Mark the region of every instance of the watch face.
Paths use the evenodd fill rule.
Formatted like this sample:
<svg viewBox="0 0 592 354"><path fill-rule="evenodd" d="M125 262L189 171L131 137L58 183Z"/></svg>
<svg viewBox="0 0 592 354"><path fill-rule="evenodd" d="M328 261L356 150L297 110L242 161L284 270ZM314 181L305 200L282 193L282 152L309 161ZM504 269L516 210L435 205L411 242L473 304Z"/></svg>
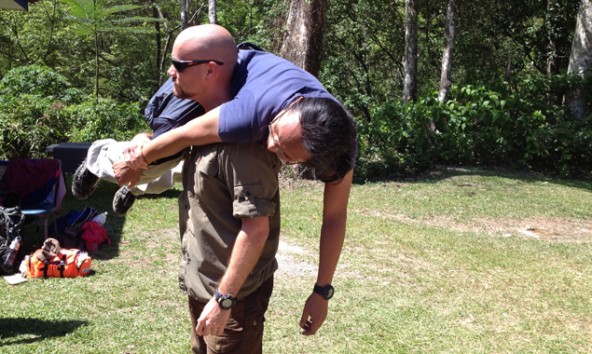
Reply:
<svg viewBox="0 0 592 354"><path fill-rule="evenodd" d="M328 300L332 298L334 294L334 290L333 286L329 285L322 287L315 285L314 290L317 294L321 295L325 300Z"/></svg>
<svg viewBox="0 0 592 354"><path fill-rule="evenodd" d="M224 299L220 302L220 306L224 309L228 309L232 307L233 303L232 299Z"/></svg>

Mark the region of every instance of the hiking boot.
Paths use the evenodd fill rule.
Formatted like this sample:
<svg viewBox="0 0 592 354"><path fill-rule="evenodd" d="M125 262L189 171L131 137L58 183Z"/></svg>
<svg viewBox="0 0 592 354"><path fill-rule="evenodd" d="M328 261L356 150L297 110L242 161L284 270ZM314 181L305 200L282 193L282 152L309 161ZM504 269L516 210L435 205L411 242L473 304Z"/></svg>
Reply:
<svg viewBox="0 0 592 354"><path fill-rule="evenodd" d="M73 176L72 183L72 193L77 199L82 200L87 199L95 190L99 180L100 179L86 168L86 158L79 166L76 170Z"/></svg>
<svg viewBox="0 0 592 354"><path fill-rule="evenodd" d="M132 194L131 190L124 186L117 191L114 196L112 205L114 213L119 216L124 216L134 203L137 197Z"/></svg>

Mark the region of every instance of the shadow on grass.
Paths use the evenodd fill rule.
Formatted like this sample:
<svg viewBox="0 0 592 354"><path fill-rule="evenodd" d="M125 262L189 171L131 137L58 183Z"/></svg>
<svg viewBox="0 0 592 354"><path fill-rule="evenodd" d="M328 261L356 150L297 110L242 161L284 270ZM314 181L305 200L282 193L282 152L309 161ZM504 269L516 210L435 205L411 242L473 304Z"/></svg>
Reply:
<svg viewBox="0 0 592 354"><path fill-rule="evenodd" d="M58 337L62 337L82 326L86 325L88 321L70 320L47 320L32 318L0 318L0 346L20 344L27 344L50 338Z"/></svg>
<svg viewBox="0 0 592 354"><path fill-rule="evenodd" d="M178 198L180 192L181 191L172 189L164 192L160 194L147 194L142 196L141 198L146 199L150 199L169 198Z"/></svg>

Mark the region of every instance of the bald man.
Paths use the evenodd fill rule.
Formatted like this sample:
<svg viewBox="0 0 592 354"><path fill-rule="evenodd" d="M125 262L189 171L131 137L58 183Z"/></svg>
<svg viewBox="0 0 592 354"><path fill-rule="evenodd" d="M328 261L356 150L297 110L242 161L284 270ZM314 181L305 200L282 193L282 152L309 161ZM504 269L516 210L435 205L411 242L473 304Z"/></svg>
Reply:
<svg viewBox="0 0 592 354"><path fill-rule="evenodd" d="M347 208L357 147L355 128L352 117L334 97L329 94L316 78L291 63L272 54L255 50L240 50L229 85L221 78L227 78L227 63L221 55L230 51L210 51L208 46L196 43L196 38L204 38L200 26L187 29L181 33L175 42L172 54L173 64L168 71L175 84L175 93L198 101L208 110L203 116L140 147L127 150L128 164L121 164L120 185L134 180L126 175L130 168L145 168L149 162L192 146L192 150L201 145L220 142L239 143L260 142L286 163L299 163L314 176L325 182L323 221L321 231L319 269L316 282L305 305L300 322L304 335L314 335L326 318L329 300L335 291L331 284L344 241ZM211 333L207 323L217 323L213 328L218 330L219 322L209 314L201 314L198 326L201 333ZM218 299L234 298L238 295L220 283L218 287ZM217 106L202 102L204 96L216 101L226 101ZM210 92L203 87L209 87L218 91ZM215 77L221 82L220 86L216 86Z"/></svg>

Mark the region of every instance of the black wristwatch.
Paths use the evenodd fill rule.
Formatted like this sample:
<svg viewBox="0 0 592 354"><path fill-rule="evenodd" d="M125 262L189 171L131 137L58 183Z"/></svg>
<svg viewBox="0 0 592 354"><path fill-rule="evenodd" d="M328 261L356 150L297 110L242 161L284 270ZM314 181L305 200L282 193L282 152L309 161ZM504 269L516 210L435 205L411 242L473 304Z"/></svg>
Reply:
<svg viewBox="0 0 592 354"><path fill-rule="evenodd" d="M237 300L238 299L228 294L220 294L216 289L214 296L214 298L219 305L221 309L228 310L226 309L231 309L235 304Z"/></svg>
<svg viewBox="0 0 592 354"><path fill-rule="evenodd" d="M318 294L322 296L325 300L330 300L333 296L335 291L332 285L320 286L316 284L314 285L313 291Z"/></svg>

